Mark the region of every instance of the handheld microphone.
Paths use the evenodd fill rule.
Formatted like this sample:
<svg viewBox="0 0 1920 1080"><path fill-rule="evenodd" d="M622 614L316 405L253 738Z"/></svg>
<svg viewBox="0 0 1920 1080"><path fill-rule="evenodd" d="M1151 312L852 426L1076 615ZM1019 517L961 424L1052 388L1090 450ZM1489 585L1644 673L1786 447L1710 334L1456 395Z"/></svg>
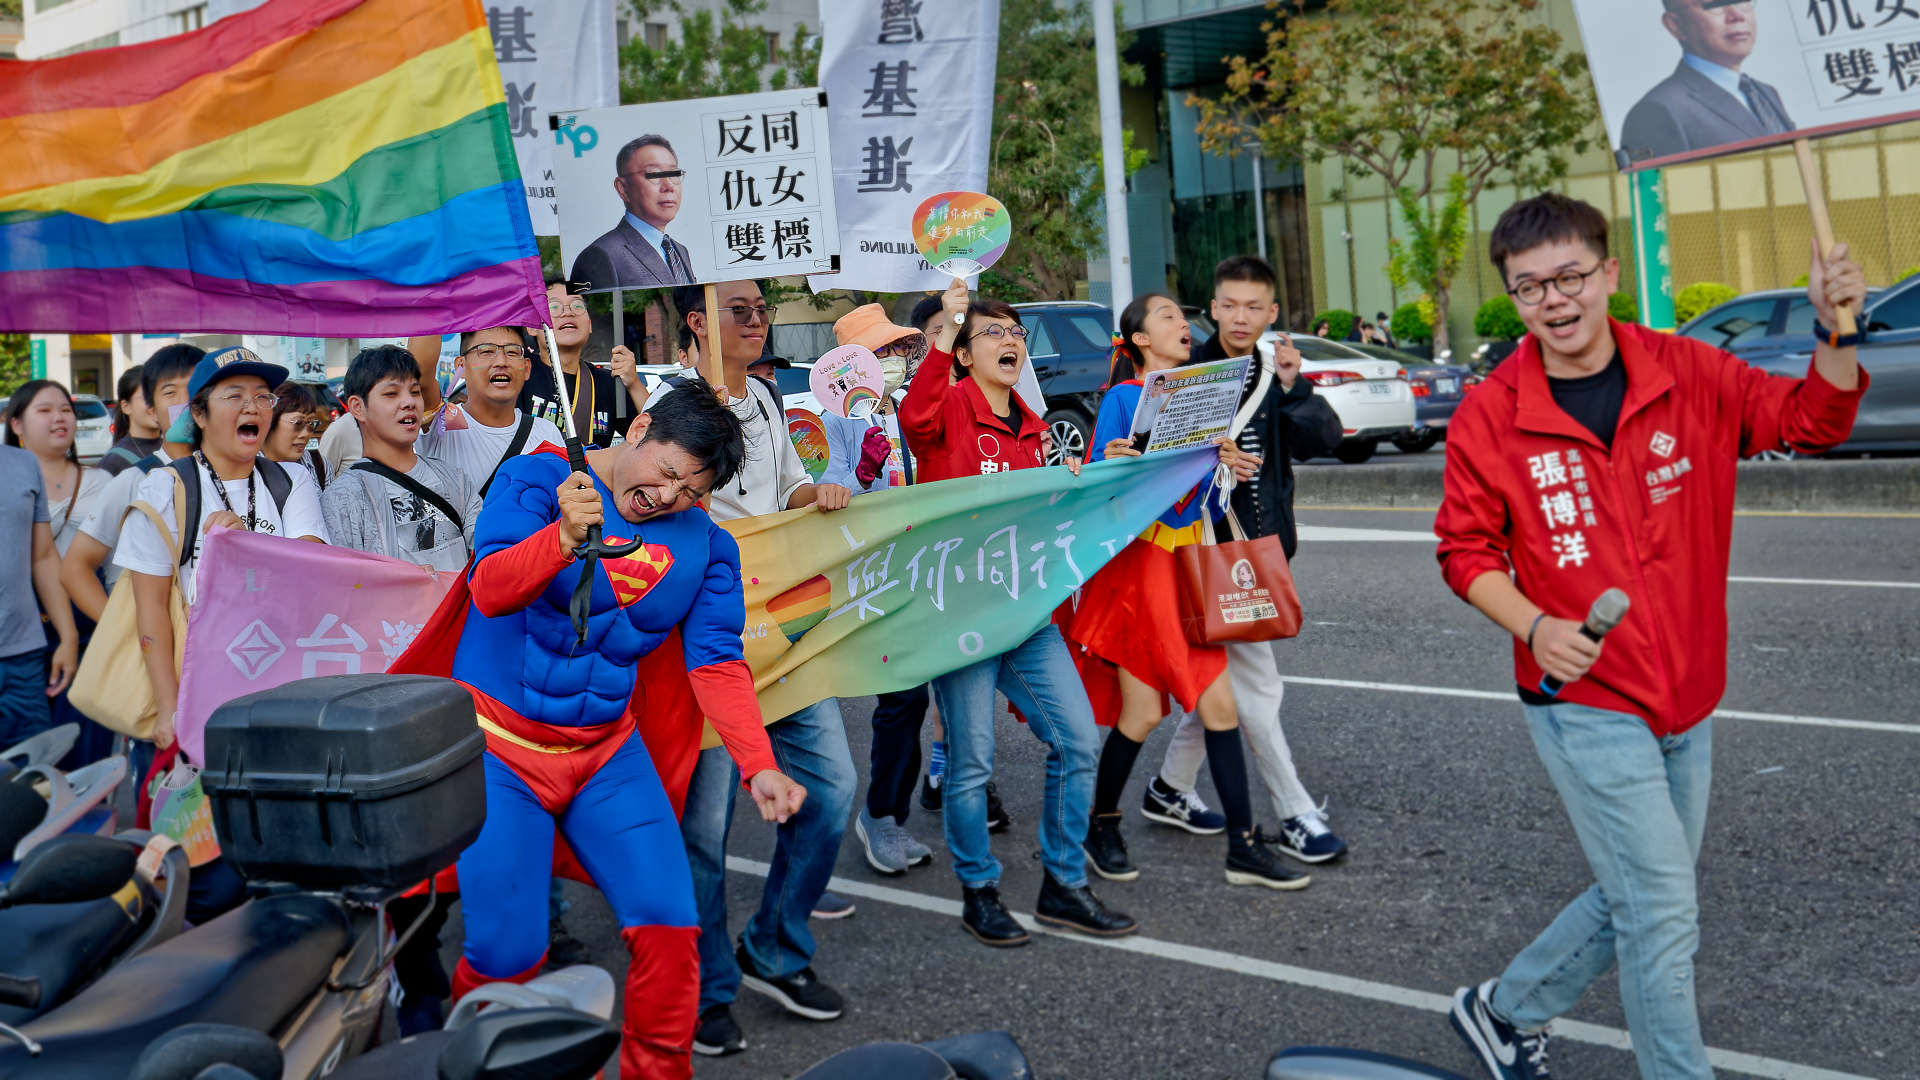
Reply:
<svg viewBox="0 0 1920 1080"><path fill-rule="evenodd" d="M1597 643L1623 620L1629 609L1630 601L1626 593L1618 588L1610 588L1601 594L1593 603L1579 631L1587 638ZM1545 675L1538 686L1539 692L1548 697L1556 697L1565 684L1550 675Z"/></svg>

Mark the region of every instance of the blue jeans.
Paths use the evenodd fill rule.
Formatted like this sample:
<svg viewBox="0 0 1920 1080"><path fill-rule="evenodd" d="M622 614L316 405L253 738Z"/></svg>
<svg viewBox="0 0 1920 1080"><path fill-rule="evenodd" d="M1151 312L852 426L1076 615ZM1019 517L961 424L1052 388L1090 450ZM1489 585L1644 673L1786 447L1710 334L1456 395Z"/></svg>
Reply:
<svg viewBox="0 0 1920 1080"><path fill-rule="evenodd" d="M816 946L807 922L831 877L858 782L837 700L829 699L776 722L767 729L778 768L808 791L802 810L777 828L776 846L760 906L743 929L740 944L761 974L782 978L809 966ZM723 746L702 750L690 782L681 823L699 917L700 1010L733 1001L741 975L726 925L725 852L739 780L737 769Z"/></svg>
<svg viewBox="0 0 1920 1080"><path fill-rule="evenodd" d="M1087 831L1094 788L1098 732L1085 691L1059 630L1048 624L1010 651L936 678L931 685L945 728L948 766L943 784L944 829L957 877L967 889L998 885L1002 867L991 852L987 827L985 786L993 772L996 687L1023 714L1032 733L1048 746L1044 806L1039 832L1043 865L1059 884L1072 888L1087 884L1083 843Z"/></svg>
<svg viewBox="0 0 1920 1080"><path fill-rule="evenodd" d="M1571 704L1524 707L1536 749L1563 801L1597 882L1564 909L1554 922L1506 968L1492 995L1492 1010L1523 1030L1535 1030L1571 1009L1589 986L1618 964L1621 996L1641 1076L1647 1080L1711 1077L1696 1007L1693 960L1699 938L1695 870L1705 825L1711 775L1711 719L1677 736L1656 737L1638 716Z"/></svg>
<svg viewBox="0 0 1920 1080"><path fill-rule="evenodd" d="M0 659L0 749L4 749L49 729L53 724L51 701L47 695L49 649L39 648Z"/></svg>

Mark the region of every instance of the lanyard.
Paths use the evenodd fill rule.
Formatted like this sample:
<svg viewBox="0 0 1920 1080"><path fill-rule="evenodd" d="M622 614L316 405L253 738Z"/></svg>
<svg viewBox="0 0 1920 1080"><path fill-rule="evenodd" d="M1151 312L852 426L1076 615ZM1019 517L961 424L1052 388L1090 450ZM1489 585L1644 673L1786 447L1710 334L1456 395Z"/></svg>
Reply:
<svg viewBox="0 0 1920 1080"><path fill-rule="evenodd" d="M201 464L213 479L216 492L224 508L229 512L237 513L225 487L225 483L213 468L203 452L195 452ZM247 478L247 494L248 508L245 520L246 531L254 532L257 523L256 512L256 500L255 471L250 471Z"/></svg>

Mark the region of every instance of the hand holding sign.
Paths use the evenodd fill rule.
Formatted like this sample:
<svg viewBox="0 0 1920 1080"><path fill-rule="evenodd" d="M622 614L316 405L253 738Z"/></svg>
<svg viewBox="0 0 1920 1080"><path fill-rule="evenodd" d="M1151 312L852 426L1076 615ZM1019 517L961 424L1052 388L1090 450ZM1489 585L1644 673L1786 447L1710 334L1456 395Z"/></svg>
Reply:
<svg viewBox="0 0 1920 1080"><path fill-rule="evenodd" d="M970 278L995 264L1004 253L1011 237L1011 220L1006 208L992 196L971 192L945 192L925 200L914 213L912 224L914 242L926 261L941 273Z"/></svg>
<svg viewBox="0 0 1920 1080"><path fill-rule="evenodd" d="M810 377L810 387L824 411L842 417L863 419L871 415L879 404L884 393L884 374L878 360L870 350L858 344L838 346L822 355L814 364Z"/></svg>

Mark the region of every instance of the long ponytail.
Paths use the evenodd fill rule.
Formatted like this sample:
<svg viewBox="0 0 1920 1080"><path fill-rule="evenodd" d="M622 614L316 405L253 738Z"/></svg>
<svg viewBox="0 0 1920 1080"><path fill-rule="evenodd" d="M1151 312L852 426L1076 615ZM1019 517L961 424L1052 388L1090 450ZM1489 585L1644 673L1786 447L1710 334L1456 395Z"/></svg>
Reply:
<svg viewBox="0 0 1920 1080"><path fill-rule="evenodd" d="M1133 299L1120 315L1118 333L1114 336L1111 356L1109 386L1139 378L1145 368L1145 358L1131 338L1144 328L1150 303L1156 299L1171 299L1160 293L1147 293Z"/></svg>

